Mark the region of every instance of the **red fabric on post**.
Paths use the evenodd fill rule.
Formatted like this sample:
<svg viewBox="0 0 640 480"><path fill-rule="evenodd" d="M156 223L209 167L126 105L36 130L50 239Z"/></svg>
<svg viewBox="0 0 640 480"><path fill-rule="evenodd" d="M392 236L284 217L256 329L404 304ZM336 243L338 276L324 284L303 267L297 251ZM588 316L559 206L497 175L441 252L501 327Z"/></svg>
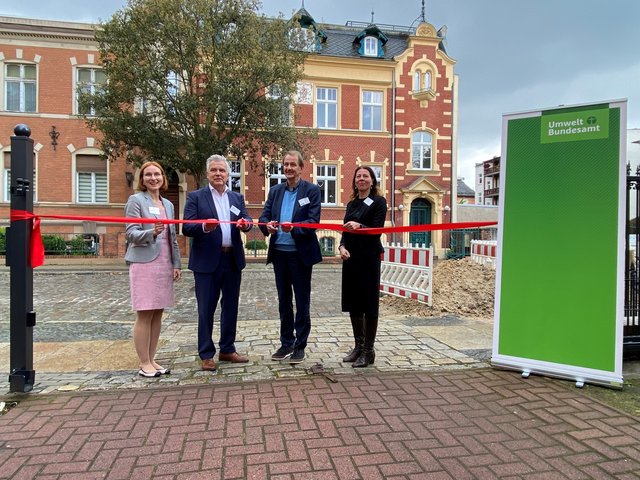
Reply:
<svg viewBox="0 0 640 480"><path fill-rule="evenodd" d="M31 268L36 268L44 264L44 260L45 256L44 249L40 228L40 218L36 217L34 221L30 244L31 256L30 260L31 262Z"/></svg>

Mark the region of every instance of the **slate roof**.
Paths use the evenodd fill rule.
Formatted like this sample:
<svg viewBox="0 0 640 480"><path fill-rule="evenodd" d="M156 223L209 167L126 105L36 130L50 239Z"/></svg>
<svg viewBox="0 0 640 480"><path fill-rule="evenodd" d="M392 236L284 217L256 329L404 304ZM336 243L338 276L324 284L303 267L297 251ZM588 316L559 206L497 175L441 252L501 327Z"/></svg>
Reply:
<svg viewBox="0 0 640 480"><path fill-rule="evenodd" d="M352 43L356 37L361 31L360 29L338 29L333 27L327 28L320 27L327 36L326 41L321 44L321 48L317 53L321 55L342 57L365 58L373 58L371 57L363 57L358 52L358 44ZM388 41L384 47L384 59L390 60L399 55L407 48L408 35L404 34L398 34L384 33L388 36Z"/></svg>
<svg viewBox="0 0 640 480"><path fill-rule="evenodd" d="M457 181L457 195L460 197L474 197L475 195L475 191L468 186L463 180L459 178Z"/></svg>

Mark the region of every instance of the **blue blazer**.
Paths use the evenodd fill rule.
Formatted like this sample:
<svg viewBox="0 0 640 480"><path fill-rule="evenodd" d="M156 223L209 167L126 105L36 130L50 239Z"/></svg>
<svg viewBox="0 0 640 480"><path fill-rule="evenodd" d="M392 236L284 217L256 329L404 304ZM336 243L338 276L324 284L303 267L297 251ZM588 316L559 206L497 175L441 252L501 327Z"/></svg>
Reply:
<svg viewBox="0 0 640 480"><path fill-rule="evenodd" d="M305 180L300 180L294 205L291 223L319 223L321 211L320 187ZM294 227L290 232L303 264L307 266L313 265L322 261L321 251L315 229L298 227ZM259 220L259 227L265 236L269 235L265 224L271 220L279 222L282 203L287 183L283 182L273 187L269 191L268 197ZM267 263L271 263L276 240L279 232L273 235L269 243Z"/></svg>
<svg viewBox="0 0 640 480"><path fill-rule="evenodd" d="M202 224L190 224L184 223L182 229L183 235L193 238L188 268L194 272L203 273L212 273L216 270L221 256L222 238L221 228L217 228L210 232L204 232ZM212 196L209 185L188 193L184 210L184 220L205 219L213 218L218 220L218 216ZM236 192L228 191L230 211L230 220L235 221L243 217L248 223L253 221L247 212L243 195ZM231 237L234 259L239 270L243 269L246 265L244 249L240 232L236 225L231 224ZM233 213L234 205L238 211L237 215Z"/></svg>
<svg viewBox="0 0 640 480"><path fill-rule="evenodd" d="M153 236L154 224L150 223L126 223L125 237L128 243L128 247L125 256L126 262L139 263L148 263L157 258L160 252L160 244ZM148 192L139 192L130 196L125 207L125 216L141 218L160 218L160 214L152 214L149 209L156 206ZM172 262L175 269L181 268L180 254L177 242L175 224L166 225L163 234L170 233L172 242ZM174 208L172 203L165 198L161 198L168 219L174 219Z"/></svg>

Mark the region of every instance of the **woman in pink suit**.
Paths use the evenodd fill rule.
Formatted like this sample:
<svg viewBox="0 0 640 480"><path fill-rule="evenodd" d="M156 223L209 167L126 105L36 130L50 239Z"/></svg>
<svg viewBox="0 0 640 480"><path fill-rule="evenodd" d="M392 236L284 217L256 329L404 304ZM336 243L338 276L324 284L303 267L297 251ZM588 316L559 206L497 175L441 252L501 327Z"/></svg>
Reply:
<svg viewBox="0 0 640 480"><path fill-rule="evenodd" d="M162 316L165 308L173 306L174 302L173 282L181 279L181 264L176 235L175 225L165 225L160 221L156 223L130 223L126 225L126 239L129 245L124 259L130 264L129 274L132 306L136 313L136 319L133 331L133 337L136 351L140 361L139 376L152 377L170 373L170 369L160 365L154 360L160 336ZM140 169L138 185L139 192L130 196L125 207L125 217L136 218L174 219L173 203L161 197L160 192L168 189L167 178L161 166L155 162L145 162Z"/></svg>

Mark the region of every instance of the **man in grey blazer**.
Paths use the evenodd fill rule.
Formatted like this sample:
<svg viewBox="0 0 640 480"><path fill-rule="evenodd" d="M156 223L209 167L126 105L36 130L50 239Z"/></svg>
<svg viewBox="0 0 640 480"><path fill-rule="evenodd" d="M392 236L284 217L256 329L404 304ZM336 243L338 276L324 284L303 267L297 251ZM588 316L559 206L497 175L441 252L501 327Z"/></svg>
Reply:
<svg viewBox="0 0 640 480"><path fill-rule="evenodd" d="M230 190L227 186L229 167L225 157L213 154L207 161L206 173L209 184L201 189L189 193L185 205L184 220L203 219L211 220L202 224L183 224L183 234L193 238L188 268L194 272L196 296L198 307L198 348L203 370L213 371L217 368L213 358L216 350L212 337L213 321L218 301L222 294L219 345L220 349L219 360L240 363L248 362L248 357L238 354L235 348L236 329L241 279L241 272L245 265L245 255L240 231L247 232L251 230L253 220L247 213L244 198L241 194Z"/></svg>

